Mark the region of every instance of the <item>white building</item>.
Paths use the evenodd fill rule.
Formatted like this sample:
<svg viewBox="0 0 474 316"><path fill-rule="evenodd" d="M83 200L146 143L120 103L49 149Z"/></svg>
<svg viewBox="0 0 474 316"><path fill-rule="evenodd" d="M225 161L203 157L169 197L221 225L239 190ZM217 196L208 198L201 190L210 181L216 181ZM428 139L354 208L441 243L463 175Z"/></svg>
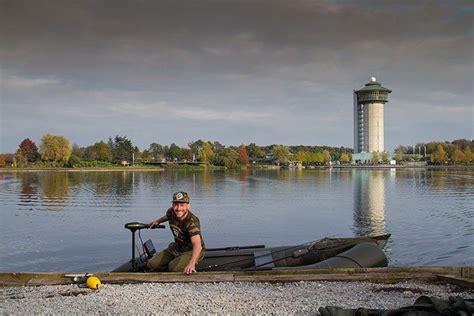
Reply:
<svg viewBox="0 0 474 316"><path fill-rule="evenodd" d="M376 80L373 76L370 82L365 85L362 89L354 91L354 154L361 154L361 158L369 155L362 155L366 153L370 154L373 152L384 152L384 105L388 100L388 94L392 91L382 86ZM357 160L357 156L352 159Z"/></svg>

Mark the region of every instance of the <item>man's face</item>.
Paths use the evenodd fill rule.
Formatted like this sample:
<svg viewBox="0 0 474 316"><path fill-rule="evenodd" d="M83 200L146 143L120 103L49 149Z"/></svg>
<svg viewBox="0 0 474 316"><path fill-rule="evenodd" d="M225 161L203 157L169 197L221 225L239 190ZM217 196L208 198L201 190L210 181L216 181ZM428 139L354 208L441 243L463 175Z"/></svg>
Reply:
<svg viewBox="0 0 474 316"><path fill-rule="evenodd" d="M190 204L188 203L179 203L173 202L172 206L174 213L175 211L176 217L179 219L183 219L187 214L189 210L190 206Z"/></svg>

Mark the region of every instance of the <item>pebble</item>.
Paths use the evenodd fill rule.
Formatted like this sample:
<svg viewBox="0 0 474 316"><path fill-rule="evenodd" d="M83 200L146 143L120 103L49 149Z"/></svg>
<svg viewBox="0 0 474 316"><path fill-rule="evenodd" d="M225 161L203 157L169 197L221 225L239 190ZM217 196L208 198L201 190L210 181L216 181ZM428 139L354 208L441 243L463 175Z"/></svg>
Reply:
<svg viewBox="0 0 474 316"><path fill-rule="evenodd" d="M92 290L74 285L0 288L0 314L24 315L29 314L147 314L165 315L170 314L223 314L230 315L253 314L266 314L283 315L294 314L313 315L318 313L318 308L322 306L337 306L345 308L355 308L392 309L412 304L419 295L427 295L445 299L451 296L472 297L472 292L448 285L430 284L414 282L403 282L395 284L378 284L366 282L306 282L288 283L150 283L117 285L105 284L98 290Z"/></svg>

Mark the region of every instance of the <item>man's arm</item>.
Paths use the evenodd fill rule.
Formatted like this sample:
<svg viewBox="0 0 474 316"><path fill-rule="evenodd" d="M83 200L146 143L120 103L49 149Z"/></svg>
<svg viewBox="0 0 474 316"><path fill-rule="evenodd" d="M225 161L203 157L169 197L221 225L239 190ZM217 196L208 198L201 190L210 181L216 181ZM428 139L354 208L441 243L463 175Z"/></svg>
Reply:
<svg viewBox="0 0 474 316"><path fill-rule="evenodd" d="M191 259L183 271L187 274L191 274L192 272L196 272L196 264L202 251L201 238L200 234L196 234L198 235L191 236L191 240L193 248L192 253Z"/></svg>
<svg viewBox="0 0 474 316"><path fill-rule="evenodd" d="M150 228L152 228L164 222L168 221L168 219L167 215L165 215L156 220L149 223Z"/></svg>

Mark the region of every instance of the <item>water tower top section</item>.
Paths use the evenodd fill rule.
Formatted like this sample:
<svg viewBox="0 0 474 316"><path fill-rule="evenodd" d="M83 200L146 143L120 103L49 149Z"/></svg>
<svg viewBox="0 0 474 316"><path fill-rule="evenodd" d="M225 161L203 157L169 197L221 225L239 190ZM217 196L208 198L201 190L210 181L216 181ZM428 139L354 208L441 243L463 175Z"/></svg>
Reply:
<svg viewBox="0 0 474 316"><path fill-rule="evenodd" d="M388 94L392 92L391 90L384 87L378 82L377 82L375 77L371 77L371 80L361 89L354 92L357 94L358 103L368 103L373 102L380 103L384 103L388 102Z"/></svg>

